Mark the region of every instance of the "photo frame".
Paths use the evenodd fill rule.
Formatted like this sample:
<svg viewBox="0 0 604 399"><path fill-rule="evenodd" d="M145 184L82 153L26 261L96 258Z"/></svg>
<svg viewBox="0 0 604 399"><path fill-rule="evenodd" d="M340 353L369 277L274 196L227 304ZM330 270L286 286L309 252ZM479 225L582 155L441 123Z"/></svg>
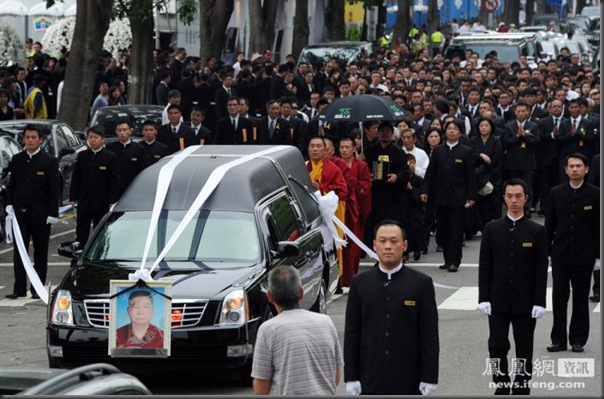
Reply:
<svg viewBox="0 0 604 399"><path fill-rule="evenodd" d="M150 281L110 280L110 310L109 331L108 354L112 357L128 357L135 358L160 357L164 358L170 356L171 342L171 282L165 281Z"/></svg>

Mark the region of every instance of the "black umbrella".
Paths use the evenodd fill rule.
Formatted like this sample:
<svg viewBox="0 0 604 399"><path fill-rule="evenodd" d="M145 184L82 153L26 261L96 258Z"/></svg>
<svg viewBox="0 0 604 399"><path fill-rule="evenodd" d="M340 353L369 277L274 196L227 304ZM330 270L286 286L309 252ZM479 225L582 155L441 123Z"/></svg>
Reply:
<svg viewBox="0 0 604 399"><path fill-rule="evenodd" d="M369 120L373 120L394 121L406 118L406 112L398 105L388 97L366 94L361 95L354 95L338 98L332 101L319 115L319 120L337 122L363 122Z"/></svg>

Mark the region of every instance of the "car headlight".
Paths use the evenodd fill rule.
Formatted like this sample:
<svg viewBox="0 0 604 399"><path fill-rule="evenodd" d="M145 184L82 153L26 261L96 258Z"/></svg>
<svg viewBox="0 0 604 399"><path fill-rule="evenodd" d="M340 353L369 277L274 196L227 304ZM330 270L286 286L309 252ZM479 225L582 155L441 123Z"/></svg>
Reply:
<svg viewBox="0 0 604 399"><path fill-rule="evenodd" d="M223 301L219 322L220 325L241 325L248 321L249 317L247 298L244 289L237 289L227 294Z"/></svg>
<svg viewBox="0 0 604 399"><path fill-rule="evenodd" d="M74 325L73 320L73 313L72 300L70 292L66 290L59 290L55 299L52 305L51 312L51 323L55 324L68 325Z"/></svg>

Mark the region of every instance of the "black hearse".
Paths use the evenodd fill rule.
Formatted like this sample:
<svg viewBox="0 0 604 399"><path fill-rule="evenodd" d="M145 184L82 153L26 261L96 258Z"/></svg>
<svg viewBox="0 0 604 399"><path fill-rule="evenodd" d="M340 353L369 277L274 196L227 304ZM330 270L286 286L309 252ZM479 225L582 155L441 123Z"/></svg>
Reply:
<svg viewBox="0 0 604 399"><path fill-rule="evenodd" d="M109 279L128 280L128 274L139 269L150 223L160 171L172 157L163 159L140 174L111 211L102 219L83 250L70 242L59 246L59 254L73 258L72 266L49 298L47 345L50 367L71 367L86 363L107 362L128 370L171 367L198 368L241 368L243 377L249 377L249 366L259 325L277 313L266 300L267 274L273 267L283 264L295 265L300 271L305 293L302 307L325 313L327 300L337 287L338 266L333 240L321 218L317 203L309 190L312 186L301 152L293 146L204 146L196 149L175 167L161 212L146 265L150 266L161 251L203 187L216 181L210 175L215 169L245 156L253 158L226 171L211 195L152 274L154 280L170 281L172 285L171 352L170 357L157 359L113 358L108 355L108 330L110 318ZM258 152L272 150L270 154L257 156Z"/></svg>

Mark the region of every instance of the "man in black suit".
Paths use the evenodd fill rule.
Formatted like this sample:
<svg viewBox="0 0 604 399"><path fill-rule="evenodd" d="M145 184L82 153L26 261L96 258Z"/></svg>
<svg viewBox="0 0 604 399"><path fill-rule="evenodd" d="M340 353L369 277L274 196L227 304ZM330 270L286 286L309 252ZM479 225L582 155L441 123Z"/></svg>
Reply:
<svg viewBox="0 0 604 399"><path fill-rule="evenodd" d="M441 233L441 241L443 248L444 263L439 269L446 269L452 272L456 272L460 265L462 257L462 249L464 230L464 207L469 207L474 205L477 198L477 188L475 172L475 155L472 149L465 145L461 144L460 139L464 128L462 123L456 119L445 125L446 144L437 147L433 150L422 188L420 198L422 202L426 203L429 197L433 197L438 228Z"/></svg>
<svg viewBox="0 0 604 399"><path fill-rule="evenodd" d="M258 125L258 144L270 144L274 145L281 144L292 145L290 126L289 123L280 116L280 104L275 100L269 100L266 106L267 116L262 117Z"/></svg>
<svg viewBox="0 0 604 399"><path fill-rule="evenodd" d="M169 153L172 154L181 150L187 147L198 143L195 137L195 133L190 127L185 125L181 120L181 110L179 106L174 103L167 108L169 123L161 126L156 139L168 146Z"/></svg>
<svg viewBox="0 0 604 399"><path fill-rule="evenodd" d="M71 205L77 209L76 241L80 243L82 247L87 243L89 237L91 224L95 227L109 210L111 206L118 201L120 193L120 168L117 156L113 153L103 148L104 136L103 126L94 126L88 129L87 135L88 149L78 154L71 182L69 200Z"/></svg>
<svg viewBox="0 0 604 399"><path fill-rule="evenodd" d="M536 123L542 118L548 116L547 112L541 109L541 108L537 103L537 93L536 88L530 87L521 92L520 95L524 101L528 103L530 107L530 114L528 119L532 122Z"/></svg>
<svg viewBox="0 0 604 399"><path fill-rule="evenodd" d="M221 71L220 77L222 81L222 85L217 89L214 95L215 108L216 118L216 122L228 115L227 104L229 98L236 95L236 90L232 87L233 79L232 72L225 69Z"/></svg>
<svg viewBox="0 0 604 399"><path fill-rule="evenodd" d="M205 118L205 113L203 109L199 106L193 106L191 111L190 118L190 122L185 122L185 124L191 127L195 136L196 143L200 145L206 143L211 144L213 141L213 135L211 131L202 124Z"/></svg>
<svg viewBox="0 0 604 399"><path fill-rule="evenodd" d="M584 181L585 176L589 170L587 158L583 154L575 153L567 156L565 169L570 181L552 188L545 221L545 225L552 264L553 290L553 313L554 321L551 333L552 344L546 348L550 353L567 350L567 340L574 352L583 352L589 335L589 294L592 270L599 270L600 264L600 189ZM567 335L567 305L572 284L572 318Z"/></svg>
<svg viewBox="0 0 604 399"><path fill-rule="evenodd" d="M498 104L495 111L498 116L503 117L506 123L510 121L514 118L514 113L513 109L511 105L513 99L511 93L506 90L502 90L498 98Z"/></svg>
<svg viewBox="0 0 604 399"><path fill-rule="evenodd" d="M540 141L536 152L538 168L538 175L540 210L541 214L544 214L547 208L547 203L550 191L552 187L558 184L558 167L559 163L558 156L558 140L560 132L560 125L565 119L562 114L562 103L558 100L552 100L548 109L551 115L542 119L538 122L540 134Z"/></svg>
<svg viewBox="0 0 604 399"><path fill-rule="evenodd" d="M463 113L472 121L479 116L480 116L479 111L479 105L481 97L480 90L476 87L471 87L468 89L467 104L462 108L460 108Z"/></svg>
<svg viewBox="0 0 604 399"><path fill-rule="evenodd" d="M403 263L403 254L407 246L402 227L397 221L385 220L375 228L373 247L377 254L379 261L374 268L352 277L346 308L344 343L344 377L348 394L410 395L431 394L436 390L438 382L439 350L438 316L432 279L422 272L406 267Z"/></svg>
<svg viewBox="0 0 604 399"><path fill-rule="evenodd" d="M119 197L123 194L134 179L147 165L146 160L147 156L142 145L131 140L131 134L132 128L128 119L117 120L115 129L118 140L107 144L105 148L117 155L118 161L120 168L120 182Z"/></svg>
<svg viewBox="0 0 604 399"><path fill-rule="evenodd" d="M6 209L7 217L15 218L18 223L26 250L28 250L31 238L34 249L34 268L42 284L46 282L48 253L51 224L57 223L58 217L59 200L61 193L58 160L40 148L44 136L36 125L26 125L23 136L24 151L14 155L10 164L10 177L7 189L7 204ZM15 239L14 246L14 270L15 280L12 293L5 296L13 300L27 295L27 276ZM33 298L39 298L32 285L30 289Z"/></svg>
<svg viewBox="0 0 604 399"><path fill-rule="evenodd" d="M303 148L302 148L307 131L308 124L302 119L297 118L292 115L294 103L297 107L295 97L285 97L280 99L281 115L290 125L292 140L292 144L298 148L303 154L304 152Z"/></svg>
<svg viewBox="0 0 604 399"><path fill-rule="evenodd" d="M143 138L142 144L145 150L146 156L146 163L147 167L155 163L164 157L169 155L169 151L167 145L158 141L157 140L157 126L155 122L151 120L144 121L142 126Z"/></svg>
<svg viewBox="0 0 604 399"><path fill-rule="evenodd" d="M532 199L532 190L533 178L536 168L537 170L536 150L539 140L539 126L535 123L529 121L530 109L530 105L525 102L517 102L514 107L514 111L516 119L506 124L504 135L502 142L505 153L504 160L504 177L506 180L514 177L518 177L525 181L527 185L529 198ZM530 218L530 201L525 206L525 216Z"/></svg>
<svg viewBox="0 0 604 399"><path fill-rule="evenodd" d="M239 116L239 111L240 109L238 97L230 97L227 103L228 116L219 120L217 124L217 128L214 137L214 144L255 144L253 137L253 124L248 120Z"/></svg>
<svg viewBox="0 0 604 399"><path fill-rule="evenodd" d="M489 316L489 335L488 344L490 361L499 361L499 369L492 373L493 381L498 385L495 394L510 394L510 375L507 357L510 347L508 336L510 323L513 328L516 358L522 362L522 367L513 366L514 384L511 390L512 394L530 394L529 382L532 375L534 334L537 319L541 318L545 313L547 280L547 245L544 227L524 217L524 206L528 199L526 184L523 180L515 178L505 182L503 186L503 195L507 208L507 216L487 223L484 229L480 246L479 265L479 309Z"/></svg>
<svg viewBox="0 0 604 399"><path fill-rule="evenodd" d="M591 184L595 186L600 187L600 154L596 154L592 159L590 165L589 172L587 177L587 181ZM594 270L593 275L594 281L592 289L594 295L589 298L591 302L600 302L600 270Z"/></svg>

